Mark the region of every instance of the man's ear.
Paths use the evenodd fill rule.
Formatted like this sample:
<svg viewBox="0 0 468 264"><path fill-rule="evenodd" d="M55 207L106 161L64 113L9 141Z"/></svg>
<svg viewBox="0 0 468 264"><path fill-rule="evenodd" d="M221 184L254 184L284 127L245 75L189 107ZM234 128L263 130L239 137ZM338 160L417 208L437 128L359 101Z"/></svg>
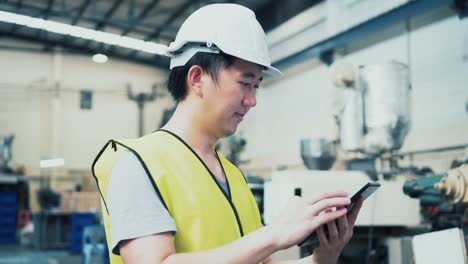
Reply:
<svg viewBox="0 0 468 264"><path fill-rule="evenodd" d="M204 72L202 68L198 65L193 65L189 70L187 74L187 86L189 90L199 97L203 97L203 78Z"/></svg>

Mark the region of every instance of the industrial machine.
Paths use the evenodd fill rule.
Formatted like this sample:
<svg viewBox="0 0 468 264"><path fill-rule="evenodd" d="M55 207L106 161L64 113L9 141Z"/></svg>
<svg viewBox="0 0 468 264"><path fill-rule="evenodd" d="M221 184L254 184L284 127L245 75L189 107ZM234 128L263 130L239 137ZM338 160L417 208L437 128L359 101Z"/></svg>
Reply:
<svg viewBox="0 0 468 264"><path fill-rule="evenodd" d="M391 62L375 65L362 66L358 68L346 63L337 63L331 67L333 84L342 88L342 104L335 116L339 131L339 139L333 142L329 142L324 139L304 139L300 141L302 159L308 170L294 171L278 171L273 173L270 186L275 192L274 198L282 201L272 202L265 198L265 204L274 204L273 208L265 208L267 223L270 217L274 217L278 205L287 201L287 197L295 194L295 189L301 189L302 196L314 196L329 190L344 189L351 193L368 181L377 179L379 172L375 165L377 159L399 149L402 145L410 127L409 99L410 95L410 87L408 69L406 65L396 62ZM402 191L404 180L381 181L382 186L378 192L366 202L357 224L362 225L399 226L414 226L420 223L418 202L405 195ZM337 158L345 164L345 170L328 170ZM405 214L406 218L394 213L402 206L408 206L407 210L411 214ZM374 216L370 218L363 217L368 214ZM390 216L387 212L393 212Z"/></svg>
<svg viewBox="0 0 468 264"><path fill-rule="evenodd" d="M16 202L17 206L17 210L29 210L29 191L28 182L26 177L22 168L15 169L15 170L8 165L12 158L12 146L15 136L13 135L8 135L0 137L0 193L12 193L16 194L17 200Z"/></svg>
<svg viewBox="0 0 468 264"><path fill-rule="evenodd" d="M434 186L435 189L441 191L444 196L453 204L468 204L468 164L465 164L457 168L451 170L437 183Z"/></svg>
<svg viewBox="0 0 468 264"><path fill-rule="evenodd" d="M9 136L1 137L0 140L0 169L1 167L3 173L8 168L8 164L12 157L11 146L14 139L14 135L7 135Z"/></svg>
<svg viewBox="0 0 468 264"><path fill-rule="evenodd" d="M439 175L431 175L420 177L406 181L403 188L404 193L413 198L418 198L422 209L422 214L425 220L431 224L433 229L437 230L455 227L462 227L467 222L466 217L467 213L468 195L468 164L464 164L460 166L452 169L446 173Z"/></svg>
<svg viewBox="0 0 468 264"><path fill-rule="evenodd" d="M14 169L9 166L9 163L12 157L12 144L14 139L14 135L7 135L9 136L0 137L0 228L0 244L7 243L16 243L16 229L24 227L29 219L29 188L27 179L22 168Z"/></svg>
<svg viewBox="0 0 468 264"><path fill-rule="evenodd" d="M411 87L408 67L401 63L392 61L387 63L361 66L357 68L350 64L339 62L331 66L332 80L335 85L341 88L342 102L334 116L339 132L336 140L330 141L323 139L304 139L300 141L302 159L308 170L290 170L276 171L272 174L271 181L265 183L264 192L264 219L266 224L271 223L294 194L304 197L313 197L327 191L344 190L351 194L365 183L371 181L379 181L381 188L365 202L357 220L353 239L343 252L342 260L348 263L389 263L381 260L393 259L391 263L409 263L411 250L408 251L408 237L437 229L462 226L465 214L464 206L468 201L468 164L450 171L445 175L435 175L430 168L403 167L398 164L401 156L398 151L402 146L411 126L410 111L410 101ZM297 257L310 254L312 248L292 248ZM390 256L396 253L406 256L396 260ZM343 166L334 166L334 162L343 164Z"/></svg>

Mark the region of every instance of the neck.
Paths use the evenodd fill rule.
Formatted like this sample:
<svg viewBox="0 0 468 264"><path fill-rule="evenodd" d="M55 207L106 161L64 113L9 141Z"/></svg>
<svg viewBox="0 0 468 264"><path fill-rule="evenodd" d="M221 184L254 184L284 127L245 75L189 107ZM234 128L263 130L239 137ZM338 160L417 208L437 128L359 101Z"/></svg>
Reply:
<svg viewBox="0 0 468 264"><path fill-rule="evenodd" d="M196 152L200 155L205 156L213 155L216 144L220 137L215 136L212 132L204 126L202 115L191 109L195 108L190 106L188 102L180 102L177 106L173 115L166 125L162 128L172 132L176 134L180 137Z"/></svg>

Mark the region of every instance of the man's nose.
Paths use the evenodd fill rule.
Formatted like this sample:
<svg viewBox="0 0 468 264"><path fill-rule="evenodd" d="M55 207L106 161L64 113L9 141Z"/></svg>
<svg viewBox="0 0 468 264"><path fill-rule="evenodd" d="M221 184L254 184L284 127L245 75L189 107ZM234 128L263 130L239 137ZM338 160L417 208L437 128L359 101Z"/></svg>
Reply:
<svg viewBox="0 0 468 264"><path fill-rule="evenodd" d="M255 107L256 105L256 97L255 88L249 91L244 98L243 104L250 107Z"/></svg>

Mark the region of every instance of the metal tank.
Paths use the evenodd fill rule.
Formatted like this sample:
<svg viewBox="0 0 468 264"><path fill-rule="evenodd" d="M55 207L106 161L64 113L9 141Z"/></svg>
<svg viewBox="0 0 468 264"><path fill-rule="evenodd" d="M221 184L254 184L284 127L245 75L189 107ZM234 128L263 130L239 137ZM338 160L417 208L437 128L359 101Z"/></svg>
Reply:
<svg viewBox="0 0 468 264"><path fill-rule="evenodd" d="M349 151L353 151L362 150L363 143L364 139L364 131L363 126L364 122L363 117L364 117L363 110L363 100L361 91L356 88L345 88L342 94L343 104L343 108L339 118L339 128L341 147L345 150Z"/></svg>
<svg viewBox="0 0 468 264"><path fill-rule="evenodd" d="M328 170L333 164L336 158L335 149L333 143L322 138L319 139L315 138L308 139L301 139L300 144L301 157L306 167L311 170Z"/></svg>
<svg viewBox="0 0 468 264"><path fill-rule="evenodd" d="M364 152L371 154L378 154L384 152L401 148L410 126L410 84L408 67L404 64L396 62L391 62L387 63L360 67L359 71L360 73L359 83L363 93L364 109L363 107L364 117Z"/></svg>

